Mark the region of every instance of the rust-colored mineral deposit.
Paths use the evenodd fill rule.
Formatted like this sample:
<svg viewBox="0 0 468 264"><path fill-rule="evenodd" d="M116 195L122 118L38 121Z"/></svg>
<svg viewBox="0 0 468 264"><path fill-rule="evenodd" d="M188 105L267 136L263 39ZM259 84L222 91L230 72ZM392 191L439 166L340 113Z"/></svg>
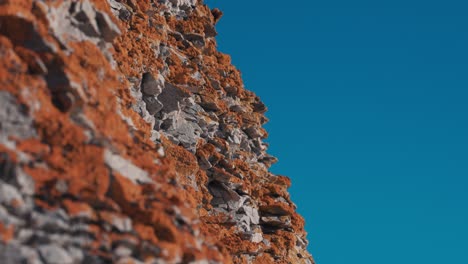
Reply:
<svg viewBox="0 0 468 264"><path fill-rule="evenodd" d="M291 181L286 177L271 174L268 169L277 159L266 153L265 106L255 94L245 89L239 72L231 63L230 57L217 51L215 23L223 16L219 9L211 10L200 0L0 0L0 260L1 264L146 263L315 263L308 252L303 220L296 212L287 190Z"/></svg>

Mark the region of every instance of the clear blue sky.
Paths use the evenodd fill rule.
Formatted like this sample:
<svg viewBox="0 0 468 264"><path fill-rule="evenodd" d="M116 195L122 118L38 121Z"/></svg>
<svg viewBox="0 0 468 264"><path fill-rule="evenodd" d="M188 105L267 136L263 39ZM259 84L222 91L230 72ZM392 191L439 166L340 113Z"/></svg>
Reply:
<svg viewBox="0 0 468 264"><path fill-rule="evenodd" d="M235 0L207 0L210 7L218 7L226 13L217 26L219 48L232 56L234 64L241 70L247 88L257 93L268 106L270 153L281 159L272 172L289 176L293 179L292 195L307 223L311 251L319 264L420 264L468 264L468 2L460 0L430 1L395 1L329 0L323 1Z"/></svg>

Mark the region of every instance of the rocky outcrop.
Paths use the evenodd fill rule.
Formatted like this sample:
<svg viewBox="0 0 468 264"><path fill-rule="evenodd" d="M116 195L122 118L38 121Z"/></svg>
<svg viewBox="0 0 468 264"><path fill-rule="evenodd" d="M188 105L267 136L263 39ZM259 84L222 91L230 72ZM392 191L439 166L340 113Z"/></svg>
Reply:
<svg viewBox="0 0 468 264"><path fill-rule="evenodd" d="M291 181L286 177L272 174L268 168L278 160L266 152L268 145L263 141L268 134L261 126L268 121L264 115L266 107L255 94L244 88L239 71L231 64L230 57L217 51L215 24L223 14L218 9L211 10L200 0L106 0L0 0L0 179L0 259L5 263L67 264L72 263L314 263L307 249L303 220L297 213L287 191Z"/></svg>

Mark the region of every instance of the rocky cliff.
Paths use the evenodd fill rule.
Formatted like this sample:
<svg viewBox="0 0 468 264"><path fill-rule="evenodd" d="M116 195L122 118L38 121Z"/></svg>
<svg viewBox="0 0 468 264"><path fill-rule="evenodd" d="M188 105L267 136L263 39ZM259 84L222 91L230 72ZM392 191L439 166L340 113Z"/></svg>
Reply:
<svg viewBox="0 0 468 264"><path fill-rule="evenodd" d="M223 14L217 9L211 10L200 0L0 0L0 263L62 264L85 263L314 263L307 251L303 219L296 213L287 191L291 181L286 177L272 174L267 170L277 159L267 154L266 131L261 127L267 120L264 115L266 107L255 94L244 88L239 71L231 64L230 57L217 51L215 24Z"/></svg>

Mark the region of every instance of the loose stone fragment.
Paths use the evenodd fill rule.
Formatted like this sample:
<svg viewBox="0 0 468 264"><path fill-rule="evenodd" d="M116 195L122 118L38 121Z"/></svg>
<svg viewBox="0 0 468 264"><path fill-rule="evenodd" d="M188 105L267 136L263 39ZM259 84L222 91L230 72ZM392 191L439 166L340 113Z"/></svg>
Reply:
<svg viewBox="0 0 468 264"><path fill-rule="evenodd" d="M162 88L164 85L164 81L161 76L157 79L150 73L148 72L143 74L141 86L143 93L147 95L158 95L162 92Z"/></svg>

